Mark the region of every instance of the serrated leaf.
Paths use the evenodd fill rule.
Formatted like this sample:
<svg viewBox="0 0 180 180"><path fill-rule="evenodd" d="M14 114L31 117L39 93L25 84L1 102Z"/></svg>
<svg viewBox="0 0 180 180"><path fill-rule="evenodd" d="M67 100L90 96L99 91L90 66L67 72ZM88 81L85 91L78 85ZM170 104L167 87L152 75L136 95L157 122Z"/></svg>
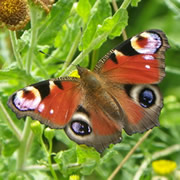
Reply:
<svg viewBox="0 0 180 180"><path fill-rule="evenodd" d="M20 80L27 80L28 78L28 82L33 82L34 80L31 75L28 75L25 70L20 69L16 67L13 67L11 68L0 70L0 80L5 80L6 78L6 80L10 79L11 80L15 79L16 81L18 78L18 82Z"/></svg>
<svg viewBox="0 0 180 180"><path fill-rule="evenodd" d="M76 170L80 169L80 166L76 163L77 161L76 150L73 148L65 151L62 151L58 153L57 154L54 158L54 159L58 164L60 168L60 170L63 175L63 176L67 176L76 172L78 171Z"/></svg>
<svg viewBox="0 0 180 180"><path fill-rule="evenodd" d="M22 88L28 84L31 84L35 82L36 81L32 76L27 74L26 71L13 66L11 67L6 69L0 70L0 85L1 87L0 92L0 96L5 95L9 95L13 93L16 90ZM2 95L1 94L2 92Z"/></svg>
<svg viewBox="0 0 180 180"><path fill-rule="evenodd" d="M68 17L73 4L74 0L59 0L53 7L50 12L49 16L47 18L43 23L39 30L39 35L38 44L42 44L40 45L47 44L52 44L53 43L56 36L58 32L62 26L65 22Z"/></svg>
<svg viewBox="0 0 180 180"><path fill-rule="evenodd" d="M90 4L89 0L79 0L77 7L77 13L78 13L81 18L82 16L82 18L85 24L87 22L90 12L91 8L91 4Z"/></svg>
<svg viewBox="0 0 180 180"><path fill-rule="evenodd" d="M80 44L79 49L85 49L87 48L94 37L96 30L99 24L100 26L104 20L104 19L111 15L111 8L108 1L106 0L105 1L97 0L94 5L92 9L91 10L91 16L88 21L86 29L84 30L82 40Z"/></svg>
<svg viewBox="0 0 180 180"><path fill-rule="evenodd" d="M118 154L117 151L113 150L114 149L109 149L105 155L101 158L101 162L102 164L107 162L113 158L114 156Z"/></svg>
<svg viewBox="0 0 180 180"><path fill-rule="evenodd" d="M95 161L99 162L100 158L100 155L94 148L88 147L85 145L78 145L76 146L77 156L77 162L80 164L91 161L91 160L95 160Z"/></svg>
<svg viewBox="0 0 180 180"><path fill-rule="evenodd" d="M121 31L118 31L127 25L128 15L127 11L124 9L120 9L111 17L109 17L105 19L102 26L98 28L97 33L96 31L96 36L100 35L104 33L107 33L112 36L116 36L120 35ZM121 26L120 27L120 28L117 27Z"/></svg>
<svg viewBox="0 0 180 180"><path fill-rule="evenodd" d="M0 83L2 88L1 88L0 92L6 90L6 92L8 92L12 93L14 90L13 91L14 86L18 86L18 88L21 88L27 84L25 83L31 84L35 82L35 80L32 76L27 74L25 70L20 69L16 67L11 67L13 68L3 69L5 70L0 70L0 77L1 83Z"/></svg>
<svg viewBox="0 0 180 180"><path fill-rule="evenodd" d="M95 160L91 160L93 161L90 161L84 164L83 167L80 172L82 172L80 173L84 175L88 175L92 174L92 173L96 167L97 166L97 162Z"/></svg>
<svg viewBox="0 0 180 180"><path fill-rule="evenodd" d="M86 175L90 175L94 169L95 169L98 164L100 160L100 154L93 148L88 147L85 145L77 145L76 149L77 155L77 160L78 164L81 164L81 168L82 167L80 172L82 173L80 174Z"/></svg>
<svg viewBox="0 0 180 180"><path fill-rule="evenodd" d="M76 163L77 159L76 154L76 152L74 148L64 151L61 151L58 153L57 154L54 159L55 159L55 161L59 164L63 165L64 166L68 166L69 163Z"/></svg>
<svg viewBox="0 0 180 180"><path fill-rule="evenodd" d="M121 34L123 29L128 25L128 14L127 10L123 9L120 9L118 14L116 16L116 20L118 21L112 30L109 36L111 38L113 38L120 35Z"/></svg>
<svg viewBox="0 0 180 180"><path fill-rule="evenodd" d="M105 41L109 34L110 39L111 38L113 38L120 35L122 31L126 26L128 22L128 14L126 10L124 9L119 9L112 17L108 17L108 18L104 20L103 25L99 27L96 33L95 37L101 36L101 35L105 34L107 35L103 37L105 38L103 39L96 45L96 49L99 48L100 45Z"/></svg>

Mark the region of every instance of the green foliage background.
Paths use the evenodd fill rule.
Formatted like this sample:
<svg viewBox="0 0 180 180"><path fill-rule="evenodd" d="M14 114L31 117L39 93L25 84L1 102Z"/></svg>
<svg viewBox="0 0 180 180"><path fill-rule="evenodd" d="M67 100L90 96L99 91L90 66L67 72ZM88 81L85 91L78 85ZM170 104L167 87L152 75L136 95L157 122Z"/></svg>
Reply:
<svg viewBox="0 0 180 180"><path fill-rule="evenodd" d="M105 0L81 0L77 2L74 0L58 0L48 15L40 8L36 5L31 4L31 24L27 25L26 29L16 32L12 32L5 29L0 29L0 141L0 179L71 179L75 178L74 174L83 179L107 179L129 151L136 143L142 135L136 134L132 136L128 136L123 132L123 142L110 147L100 154L93 149L85 146L79 146L68 139L62 130L43 130L44 127L28 118L25 121L17 119L15 115L7 106L7 99L13 92L30 84L42 80L69 74L76 67L70 62L92 69L98 60L116 45L123 41L121 34L124 27L129 38L130 37L147 29L161 29L166 33L171 47L166 54L166 77L160 84L161 90L164 96L164 106L160 118L160 127L154 128L151 134L145 141L136 151L119 172L114 179L133 179L144 161L148 163L142 174L141 179L151 179L155 174L152 169L151 164L151 160L162 158L172 160L177 163L177 172L180 166L180 84L180 0L141 0L131 0L117 1L118 7L120 7L115 14L111 1ZM176 179L175 174L169 174L168 179ZM168 150L166 155L159 152L163 150ZM174 148L172 152L169 148ZM159 156L154 156L156 152ZM46 53L40 53L41 50Z"/></svg>

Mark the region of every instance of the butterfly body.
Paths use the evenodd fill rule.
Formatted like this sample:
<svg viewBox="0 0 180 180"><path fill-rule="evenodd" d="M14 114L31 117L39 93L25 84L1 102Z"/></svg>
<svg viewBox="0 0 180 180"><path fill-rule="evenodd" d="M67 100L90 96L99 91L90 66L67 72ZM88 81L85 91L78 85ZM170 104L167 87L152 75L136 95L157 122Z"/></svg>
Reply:
<svg viewBox="0 0 180 180"><path fill-rule="evenodd" d="M81 86L82 90L80 90L84 93L82 93L85 99L82 101L86 102L86 106L97 106L108 116L110 116L110 118L115 120L122 119L122 110L118 102L113 95L109 92L108 93L108 89L114 88L108 85L110 83L106 83L105 80L96 73L89 70L85 68L79 67L77 67L80 76ZM88 107L89 110L89 108L91 109L93 107ZM83 71L85 72L80 72Z"/></svg>
<svg viewBox="0 0 180 180"><path fill-rule="evenodd" d="M99 151L101 151L110 144L120 142L122 129L124 129L126 133L130 135L137 132L142 132L159 125L158 118L163 105L162 96L156 84L160 82L165 75L164 67L165 69L164 56L165 50L169 47L166 36L162 31L156 30L149 30L132 37L113 49L98 62L93 71L77 66L78 73L81 78L71 77L61 77L56 79L52 79L28 86L16 92L9 98L8 103L9 107L15 112L18 118L29 116L53 128L63 128L68 136L77 143L95 147Z"/></svg>

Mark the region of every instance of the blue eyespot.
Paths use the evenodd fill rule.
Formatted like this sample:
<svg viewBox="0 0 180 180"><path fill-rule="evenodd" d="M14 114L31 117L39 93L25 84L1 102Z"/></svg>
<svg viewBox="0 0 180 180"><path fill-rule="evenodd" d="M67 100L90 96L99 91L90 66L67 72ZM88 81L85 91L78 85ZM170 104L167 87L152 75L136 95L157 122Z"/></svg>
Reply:
<svg viewBox="0 0 180 180"><path fill-rule="evenodd" d="M92 131L91 127L85 122L84 121L76 120L78 121L73 121L71 124L71 128L75 134L82 136L87 135L89 135Z"/></svg>
<svg viewBox="0 0 180 180"><path fill-rule="evenodd" d="M150 106L154 105L156 98L155 94L154 93L151 89L146 88L142 90L139 95L139 102L142 107L147 108L152 107Z"/></svg>

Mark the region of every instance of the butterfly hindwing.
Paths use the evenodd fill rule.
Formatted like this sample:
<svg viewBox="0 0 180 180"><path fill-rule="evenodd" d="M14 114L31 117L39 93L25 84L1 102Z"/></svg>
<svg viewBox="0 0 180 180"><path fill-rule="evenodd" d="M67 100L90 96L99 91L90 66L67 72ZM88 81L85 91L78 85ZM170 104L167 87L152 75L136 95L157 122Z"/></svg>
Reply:
<svg viewBox="0 0 180 180"><path fill-rule="evenodd" d="M159 125L158 117L163 106L162 97L158 87L155 85L147 85L143 84L145 85L115 85L109 89L115 98L116 98L124 112L125 116L122 120L123 125L123 129L127 132L126 133L130 135L134 133L140 132L140 133Z"/></svg>
<svg viewBox="0 0 180 180"><path fill-rule="evenodd" d="M43 81L39 83L28 86L16 92L10 97L8 101L8 105L16 114L18 118L24 117L26 116L30 116L34 119L38 120L43 123L53 128L61 128L65 126L75 111L77 107L80 100L79 81L77 78L68 77L66 78L62 78Z"/></svg>
<svg viewBox="0 0 180 180"><path fill-rule="evenodd" d="M164 56L165 50L169 47L166 36L162 31L158 30L150 30L139 34L125 41L114 49L110 51L107 55L100 60L96 66L94 71L100 73L107 81L118 82L122 84L145 84L143 83L152 84L157 83L161 81L165 75L165 70Z"/></svg>
<svg viewBox="0 0 180 180"><path fill-rule="evenodd" d="M70 138L80 144L85 144L89 146L92 146L97 149L95 150L102 151L112 143L116 143L121 141L121 134L122 126L116 122L110 119L105 115L101 109L97 107L87 108L86 105L80 105L77 110L72 117L65 129L65 131Z"/></svg>

